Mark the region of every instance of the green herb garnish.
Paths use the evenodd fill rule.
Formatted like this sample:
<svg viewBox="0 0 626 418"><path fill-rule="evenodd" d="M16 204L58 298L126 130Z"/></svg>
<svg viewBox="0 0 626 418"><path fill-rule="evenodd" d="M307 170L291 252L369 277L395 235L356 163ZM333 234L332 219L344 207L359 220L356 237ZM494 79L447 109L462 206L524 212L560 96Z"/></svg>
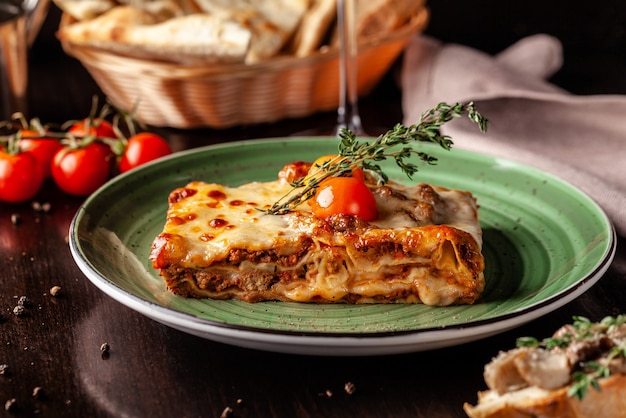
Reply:
<svg viewBox="0 0 626 418"><path fill-rule="evenodd" d="M549 350L555 348L565 348L571 343L572 339L572 334L564 334L561 338L553 337L549 337L542 340L541 341L533 337L521 337L516 340L516 344L517 348L524 347L532 348L541 347Z"/></svg>
<svg viewBox="0 0 626 418"><path fill-rule="evenodd" d="M521 337L516 340L516 347L540 347L548 350L557 348L564 349L574 342L593 338L600 334L609 334L618 327L626 323L626 315L608 316L597 323L591 322L588 318L574 315L572 325L574 334L566 333L559 337L551 337L540 340L534 337ZM612 373L608 365L613 359L620 357L626 358L626 346L615 345L602 360L602 362L592 361L581 362L577 365L579 369L572 374L571 384L568 390L568 396L582 400L592 387L597 391L602 390L598 379L609 377Z"/></svg>
<svg viewBox="0 0 626 418"><path fill-rule="evenodd" d="M586 395L591 387L597 391L601 391L601 387L597 379L608 377L612 374L608 367L595 362L587 362L584 366L588 371L578 371L572 374L573 383L568 390L568 396L577 398L577 399L582 400Z"/></svg>
<svg viewBox="0 0 626 418"><path fill-rule="evenodd" d="M377 163L387 159L393 159L403 172L410 178L418 171L418 165L409 160L415 157L428 164L436 164L437 158L417 149L409 144L416 142L428 142L438 144L443 148L447 150L451 149L453 142L449 136L441 134L440 127L453 119L467 114L468 118L477 124L482 133L487 131L488 120L475 110L475 105L471 102L466 104L458 104L452 105L441 103L422 114L418 123L407 127L400 124L374 140L358 141L356 135L346 129L342 129L339 133L339 156L322 164L316 174L292 183L293 189L270 208L267 213L276 215L285 214L313 196L322 181L330 177L339 177L348 175L353 167L359 167L371 173L380 185L388 181L388 177Z"/></svg>

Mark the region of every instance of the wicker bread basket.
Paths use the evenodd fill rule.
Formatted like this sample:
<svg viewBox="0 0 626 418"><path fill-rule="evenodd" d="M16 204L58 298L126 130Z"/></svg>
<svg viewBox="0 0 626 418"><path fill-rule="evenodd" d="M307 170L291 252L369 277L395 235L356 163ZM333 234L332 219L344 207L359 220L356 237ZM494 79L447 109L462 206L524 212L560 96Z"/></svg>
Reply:
<svg viewBox="0 0 626 418"><path fill-rule="evenodd" d="M110 100L121 109L129 110L136 107L136 117L141 122L158 127L193 128L205 127L224 128L236 125L253 124L307 116L317 112L336 109L339 98L338 54L336 50L316 53L306 57L280 56L257 64L205 65L182 65L123 56L96 49L83 47L63 42L65 52L79 60ZM428 9L424 8L403 27L383 39L373 39L359 46L357 88L359 97L369 93L385 74L413 36L426 26L429 16ZM68 24L70 18L64 13L60 25Z"/></svg>

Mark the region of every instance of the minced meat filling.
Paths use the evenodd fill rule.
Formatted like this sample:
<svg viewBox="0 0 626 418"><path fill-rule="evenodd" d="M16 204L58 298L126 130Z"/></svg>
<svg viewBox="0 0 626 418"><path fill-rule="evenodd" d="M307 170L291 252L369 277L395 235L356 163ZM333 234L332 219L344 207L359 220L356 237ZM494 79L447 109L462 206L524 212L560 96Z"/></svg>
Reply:
<svg viewBox="0 0 626 418"><path fill-rule="evenodd" d="M283 267L291 267L297 264L300 259L306 254L308 253L313 243L312 239L301 240L295 247L295 251L289 254L281 254L272 249L268 249L256 251L251 251L240 248L231 248L225 261L225 263L233 265L238 265L245 261L248 261L255 264L268 263L274 264Z"/></svg>

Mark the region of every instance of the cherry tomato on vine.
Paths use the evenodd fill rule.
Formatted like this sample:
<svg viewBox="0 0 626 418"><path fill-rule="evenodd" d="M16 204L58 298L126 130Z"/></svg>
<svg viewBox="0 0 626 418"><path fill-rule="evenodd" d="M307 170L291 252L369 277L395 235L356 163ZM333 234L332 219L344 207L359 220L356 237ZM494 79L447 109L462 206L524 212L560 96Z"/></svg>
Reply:
<svg viewBox="0 0 626 418"><path fill-rule="evenodd" d="M325 155L318 158L314 161L309 172L309 175L313 175L315 172L320 170L322 165L326 162L334 159L339 156L335 154L331 154L329 155ZM355 166L352 169L351 176L363 182L364 180L364 173L359 167Z"/></svg>
<svg viewBox="0 0 626 418"><path fill-rule="evenodd" d="M97 118L93 119L87 118L75 123L68 129L68 132L78 138L82 138L89 136L100 138L111 138L113 139L118 137L111 123L104 119ZM93 143L108 157L112 157L114 154L109 145L102 142L97 141Z"/></svg>
<svg viewBox="0 0 626 418"><path fill-rule="evenodd" d="M0 200L7 202L14 203L25 201L34 197L41 187L44 178L39 164L35 155L28 151L22 152L10 153L0 149Z"/></svg>
<svg viewBox="0 0 626 418"><path fill-rule="evenodd" d="M326 218L332 215L339 214L346 214L358 216L367 221L372 221L377 218L378 212L375 198L373 194L363 182L354 177L332 177L323 181L320 185L315 195L308 201L315 215L320 218Z"/></svg>
<svg viewBox="0 0 626 418"><path fill-rule="evenodd" d="M98 143L92 143L84 147L74 149L65 147L57 151L53 159L52 166L52 177L59 188L65 192L73 195L84 196L91 194L108 180L109 176L109 162L107 158L101 150Z"/></svg>
<svg viewBox="0 0 626 418"><path fill-rule="evenodd" d="M83 137L89 135L98 137L117 138L117 135L111 123L104 119L97 118L93 119L86 118L73 124L68 130L68 132L77 137Z"/></svg>
<svg viewBox="0 0 626 418"><path fill-rule="evenodd" d="M51 163L55 154L62 146L59 141L53 138L35 138L42 136L39 132L32 130L22 130L19 145L20 150L25 151L30 151L36 158L41 168L44 179L51 175Z"/></svg>
<svg viewBox="0 0 626 418"><path fill-rule="evenodd" d="M171 154L171 149L168 143L161 137L155 134L147 132L141 132L129 138L124 152L120 160L119 165L120 172L125 172L149 161Z"/></svg>

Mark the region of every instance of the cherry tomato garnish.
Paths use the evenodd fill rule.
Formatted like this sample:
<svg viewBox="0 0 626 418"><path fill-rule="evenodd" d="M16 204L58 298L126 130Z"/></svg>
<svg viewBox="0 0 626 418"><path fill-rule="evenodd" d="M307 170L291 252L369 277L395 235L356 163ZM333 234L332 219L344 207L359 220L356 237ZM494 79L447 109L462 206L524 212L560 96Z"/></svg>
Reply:
<svg viewBox="0 0 626 418"><path fill-rule="evenodd" d="M42 184L44 178L40 167L35 155L28 151L15 153L9 153L0 149L0 200L7 202L14 203L25 201L35 196Z"/></svg>
<svg viewBox="0 0 626 418"><path fill-rule="evenodd" d="M337 159L337 162L333 161L333 164L338 164L343 160L337 157L340 157L334 153L329 155L321 156L314 161L312 165L308 175L311 176L317 171L322 170L322 166L325 162ZM351 168L351 176L363 182L364 180L364 173L359 167L355 166Z"/></svg>
<svg viewBox="0 0 626 418"><path fill-rule="evenodd" d="M374 196L365 183L354 177L332 177L323 181L318 188L315 195L308 201L313 211L314 215L320 218L326 218L332 215L339 214L346 214L358 216L367 221L372 221L376 219L378 215L377 204Z"/></svg>
<svg viewBox="0 0 626 418"><path fill-rule="evenodd" d="M120 172L125 172L140 165L152 160L171 154L171 149L168 143L161 137L155 134L147 132L141 132L129 138L126 148L119 163Z"/></svg>
<svg viewBox="0 0 626 418"><path fill-rule="evenodd" d="M109 162L97 143L92 143L84 147L75 149L63 147L55 154L52 164L52 177L59 188L67 193L79 196L85 196L91 194L108 180L109 174Z"/></svg>

